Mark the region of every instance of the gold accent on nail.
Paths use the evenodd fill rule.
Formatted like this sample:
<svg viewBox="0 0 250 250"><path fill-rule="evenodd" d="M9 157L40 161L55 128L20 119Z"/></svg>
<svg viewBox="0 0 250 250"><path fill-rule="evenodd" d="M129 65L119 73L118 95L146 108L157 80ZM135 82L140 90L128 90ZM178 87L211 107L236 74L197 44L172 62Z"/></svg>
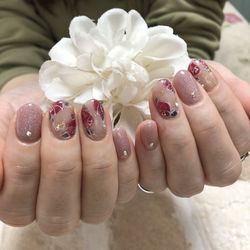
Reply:
<svg viewBox="0 0 250 250"><path fill-rule="evenodd" d="M55 130L58 131L62 129L65 129L66 127L66 126L65 122L63 122L59 123L56 127Z"/></svg>

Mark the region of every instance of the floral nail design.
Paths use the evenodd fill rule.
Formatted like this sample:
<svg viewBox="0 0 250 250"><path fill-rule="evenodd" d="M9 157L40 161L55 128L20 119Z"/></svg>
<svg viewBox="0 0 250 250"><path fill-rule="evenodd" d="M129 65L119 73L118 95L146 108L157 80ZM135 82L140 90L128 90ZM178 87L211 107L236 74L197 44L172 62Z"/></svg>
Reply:
<svg viewBox="0 0 250 250"><path fill-rule="evenodd" d="M159 82L153 89L152 91L154 103L157 110L161 117L165 119L173 118L177 116L179 111L178 110L178 102L177 102L175 89L170 81L166 79L163 79L159 81Z"/></svg>
<svg viewBox="0 0 250 250"><path fill-rule="evenodd" d="M203 60L199 59L200 60L192 60L190 64L189 65L188 70L193 76L201 85L206 91L210 91L217 85L217 81L208 65Z"/></svg>
<svg viewBox="0 0 250 250"><path fill-rule="evenodd" d="M86 135L91 139L94 140L100 140L105 137L106 133L106 127L105 114L104 109L101 102L93 99L93 100L88 101L85 105L83 105L81 112L81 116Z"/></svg>
<svg viewBox="0 0 250 250"><path fill-rule="evenodd" d="M51 128L53 133L58 139L65 140L72 138L74 136L76 129L76 119L74 111L72 106L67 102L60 100L61 101L53 102L51 106L49 112L49 119L51 124Z"/></svg>

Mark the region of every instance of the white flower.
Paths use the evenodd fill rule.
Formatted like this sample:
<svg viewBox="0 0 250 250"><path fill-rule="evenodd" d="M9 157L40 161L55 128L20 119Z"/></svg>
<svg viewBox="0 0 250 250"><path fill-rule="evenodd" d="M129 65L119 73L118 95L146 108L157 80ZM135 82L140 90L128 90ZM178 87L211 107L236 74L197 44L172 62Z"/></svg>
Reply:
<svg viewBox="0 0 250 250"><path fill-rule="evenodd" d="M149 28L144 20L139 13L134 10L127 12L121 9L111 9L103 14L98 20L97 25L89 18L85 16L75 17L72 21L69 28L70 38L63 38L50 50L49 55L51 60L44 63L40 70L40 85L46 96L49 100L54 101L61 99L72 101L81 104L92 98L102 100L105 106L109 111L113 119L119 114L120 116L120 123L127 123L126 126L130 128L132 133L138 123L150 114L147 100L152 86L153 80L161 78L167 78L172 79L175 73L181 69L186 69L190 60L187 53L186 43L179 37L173 34L173 29L166 26L158 26Z"/></svg>

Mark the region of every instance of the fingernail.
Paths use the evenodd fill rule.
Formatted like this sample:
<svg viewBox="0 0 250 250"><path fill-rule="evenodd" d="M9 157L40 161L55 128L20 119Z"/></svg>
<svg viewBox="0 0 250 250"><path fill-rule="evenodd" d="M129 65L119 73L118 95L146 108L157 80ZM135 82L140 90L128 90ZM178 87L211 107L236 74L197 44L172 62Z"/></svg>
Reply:
<svg viewBox="0 0 250 250"><path fill-rule="evenodd" d="M158 143L158 136L157 127L155 123L151 121L145 122L141 129L140 134L142 143L146 150L151 151L155 149L157 147Z"/></svg>
<svg viewBox="0 0 250 250"><path fill-rule="evenodd" d="M158 112L162 118L167 119L173 118L177 116L179 112L175 89L170 81L166 79L160 79L153 88L152 91L153 100L156 108Z"/></svg>
<svg viewBox="0 0 250 250"><path fill-rule="evenodd" d="M50 126L53 133L55 137L61 140L67 140L71 138L75 135L76 127L76 119L73 107L67 102L65 101L59 100L61 101L54 102L50 107L49 112L49 116Z"/></svg>
<svg viewBox="0 0 250 250"><path fill-rule="evenodd" d="M182 101L187 105L192 105L197 103L202 100L202 94L197 84L195 79L193 77L189 72L185 70L182 70L176 73L174 80L174 85L177 92Z"/></svg>
<svg viewBox="0 0 250 250"><path fill-rule="evenodd" d="M29 103L20 107L17 112L16 121L16 134L18 139L23 142L28 143L33 143L39 140L41 136L41 131L42 117L43 117L41 109L37 105L30 103Z"/></svg>
<svg viewBox="0 0 250 250"><path fill-rule="evenodd" d="M121 128L115 128L113 132L113 138L117 154L117 155L120 160L124 160L128 158L130 156L131 152L130 143L126 132L125 129Z"/></svg>
<svg viewBox="0 0 250 250"><path fill-rule="evenodd" d="M83 123L85 133L90 139L98 141L104 138L106 134L106 127L105 114L104 109L101 102L93 99L84 104L81 111L82 124Z"/></svg>
<svg viewBox="0 0 250 250"><path fill-rule="evenodd" d="M213 73L209 67L204 61L200 59L200 60L195 59L194 61L193 59L189 65L188 70L193 76L204 88L207 92L211 91L218 83Z"/></svg>

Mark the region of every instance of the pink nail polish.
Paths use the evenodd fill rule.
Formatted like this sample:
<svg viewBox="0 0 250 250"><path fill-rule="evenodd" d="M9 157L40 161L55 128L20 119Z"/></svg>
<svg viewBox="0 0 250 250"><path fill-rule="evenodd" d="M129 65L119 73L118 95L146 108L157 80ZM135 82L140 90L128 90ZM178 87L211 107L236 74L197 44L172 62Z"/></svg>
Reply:
<svg viewBox="0 0 250 250"><path fill-rule="evenodd" d="M153 88L152 91L153 100L156 108L158 112L162 118L167 119L173 118L177 116L179 111L178 106L175 90L172 85L170 81L166 79L161 79L163 80L159 80Z"/></svg>
<svg viewBox="0 0 250 250"><path fill-rule="evenodd" d="M120 160L124 160L128 158L130 156L131 152L130 143L126 132L125 129L121 128L115 128L113 132L113 138L117 154L117 155Z"/></svg>
<svg viewBox="0 0 250 250"><path fill-rule="evenodd" d="M147 122L143 124L140 135L142 143L146 150L151 151L155 149L158 145L158 135L157 128L156 124L152 121L147 121Z"/></svg>
<svg viewBox="0 0 250 250"><path fill-rule="evenodd" d="M218 83L213 73L207 64L202 60L201 59L199 60L195 59L197 60L192 60L190 64L189 65L188 70L193 76L204 88L207 92L211 91Z"/></svg>
<svg viewBox="0 0 250 250"><path fill-rule="evenodd" d="M187 105L192 105L197 103L202 100L202 94L198 86L196 81L191 74L191 73L185 70L182 70L176 73L174 80L174 85L177 92L181 100Z"/></svg>
<svg viewBox="0 0 250 250"><path fill-rule="evenodd" d="M60 100L61 101L53 102L49 110L49 119L51 127L51 129L56 138L60 139L61 140L67 140L71 138L75 135L76 127L76 119L73 107L67 102Z"/></svg>
<svg viewBox="0 0 250 250"><path fill-rule="evenodd" d="M30 103L29 103L20 107L17 112L16 121L16 134L18 139L23 142L28 143L33 143L39 140L41 136L41 131L42 117L43 117L41 109L37 105Z"/></svg>
<svg viewBox="0 0 250 250"><path fill-rule="evenodd" d="M83 123L85 133L90 139L95 140L100 140L104 138L106 134L106 127L105 114L104 109L101 102L93 99L93 100L88 101L87 103L83 105L81 112L82 123Z"/></svg>

